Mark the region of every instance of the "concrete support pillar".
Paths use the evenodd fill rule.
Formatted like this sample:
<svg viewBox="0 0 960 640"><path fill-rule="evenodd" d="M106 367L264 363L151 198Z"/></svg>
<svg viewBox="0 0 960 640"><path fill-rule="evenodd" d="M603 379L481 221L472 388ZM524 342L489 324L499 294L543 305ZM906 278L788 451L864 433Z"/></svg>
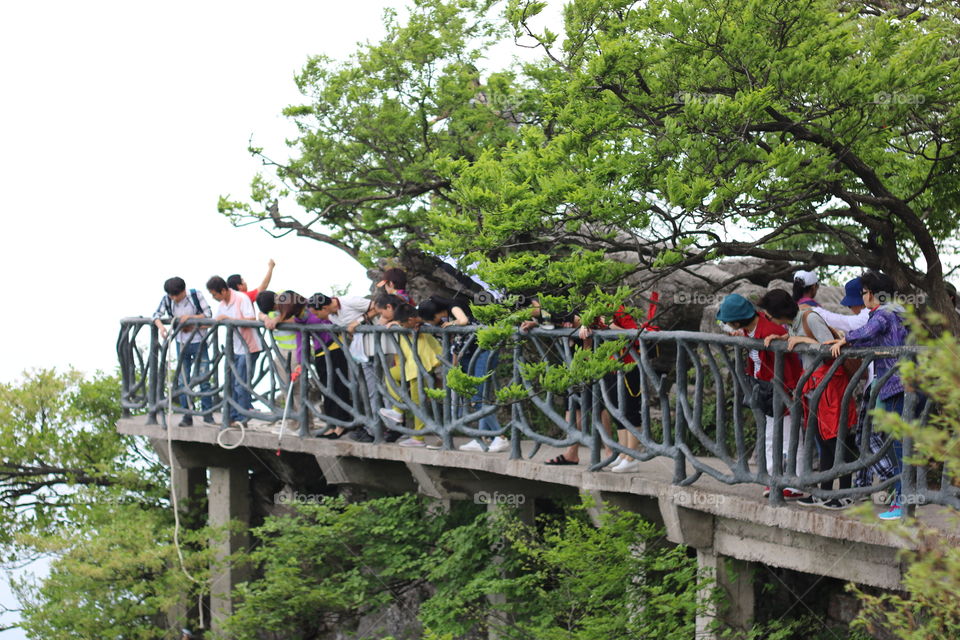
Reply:
<svg viewBox="0 0 960 640"><path fill-rule="evenodd" d="M203 515L200 511L206 492L206 468L185 468L178 465L175 459L172 471L173 489L175 493L182 529L196 529L204 525ZM168 610L167 615L168 627L178 631L183 628L195 628L199 620L199 604L196 598L188 598L184 596Z"/></svg>
<svg viewBox="0 0 960 640"><path fill-rule="evenodd" d="M228 556L249 546L249 537L246 529L250 519L250 482L247 468L243 466L229 467L210 467L209 472L209 524L218 530L218 534L210 539L210 544L214 554L214 565L212 569L210 602L211 616L211 628L215 633L222 632L222 621L234 611L232 589L247 578L246 570L229 565L225 560ZM233 521L240 522L244 527L241 531L233 530L227 531L227 525Z"/></svg>
<svg viewBox="0 0 960 640"><path fill-rule="evenodd" d="M744 632L751 628L755 612L755 600L752 564L717 554L710 550L697 549L698 567L704 580L704 587L700 593L702 609L698 614L696 622L696 640L714 640L720 637L716 632L716 621L724 627ZM717 606L711 599L714 590L718 590L722 600Z"/></svg>
<svg viewBox="0 0 960 640"><path fill-rule="evenodd" d="M505 503L492 500L486 501L488 514L494 515L503 509L514 510L522 523L533 526L535 519L535 506L533 498L529 496L524 496L522 502L520 498L521 494L512 494L512 503L509 507ZM501 613L496 615L491 615L488 620L488 640L499 640L501 636L498 630L510 622L504 618L505 614ZM489 603L494 606L506 604L505 594L493 593L487 596ZM496 555L493 559L493 563L498 565L502 563L502 558Z"/></svg>

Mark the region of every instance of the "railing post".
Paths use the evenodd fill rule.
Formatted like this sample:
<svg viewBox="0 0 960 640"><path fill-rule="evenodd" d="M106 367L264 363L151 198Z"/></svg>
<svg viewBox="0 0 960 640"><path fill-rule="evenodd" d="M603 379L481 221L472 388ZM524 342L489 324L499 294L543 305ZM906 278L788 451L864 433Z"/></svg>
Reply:
<svg viewBox="0 0 960 640"><path fill-rule="evenodd" d="M901 488L900 497L903 517L914 517L917 503L916 466L907 462L913 456L913 437L904 437L902 444L901 475ZM907 422L913 422L916 417L917 401L917 394L911 390L905 393L902 419Z"/></svg>
<svg viewBox="0 0 960 640"><path fill-rule="evenodd" d="M231 408L230 401L233 395L234 361L233 336L234 328L230 325L225 325L226 331L226 336L224 346L224 358L225 362L224 371L223 394L221 422L221 428L225 429L229 427L231 423L230 417L231 413Z"/></svg>
<svg viewBox="0 0 960 640"><path fill-rule="evenodd" d="M522 455L520 432L516 425L519 423L521 407L519 402L513 401L511 405L510 438L510 454L509 459L514 460L520 459ZM514 344L511 378L511 385L520 384L520 360L522 356L522 352L519 341Z"/></svg>
<svg viewBox="0 0 960 640"><path fill-rule="evenodd" d="M128 418L132 415L130 410L126 403L130 395L130 391L133 386L133 381L130 376L133 376L132 353L127 353L132 350L130 336L130 331L125 323L121 322L121 330L117 345L117 352L121 373L121 414L123 418Z"/></svg>
<svg viewBox="0 0 960 640"><path fill-rule="evenodd" d="M299 390L300 404L298 417L299 427L299 433L301 437L309 435L310 414L309 399L309 384L313 362L313 351L311 337L302 324L300 328L301 345L300 354L300 364L301 370L299 380Z"/></svg>
<svg viewBox="0 0 960 640"><path fill-rule="evenodd" d="M158 379L159 348L159 331L155 324L151 323L150 346L148 365L147 397L148 405L148 415L146 424L151 425L157 424L157 404L158 398L157 393L160 383Z"/></svg>
<svg viewBox="0 0 960 640"><path fill-rule="evenodd" d="M686 398L688 390L687 373L687 354L682 341L677 341L676 376L676 417L674 421L675 428L673 445L675 449L674 460L674 474L673 481L676 485L682 482L686 476L686 466L685 455L682 450L681 446L685 441L686 417L680 397Z"/></svg>

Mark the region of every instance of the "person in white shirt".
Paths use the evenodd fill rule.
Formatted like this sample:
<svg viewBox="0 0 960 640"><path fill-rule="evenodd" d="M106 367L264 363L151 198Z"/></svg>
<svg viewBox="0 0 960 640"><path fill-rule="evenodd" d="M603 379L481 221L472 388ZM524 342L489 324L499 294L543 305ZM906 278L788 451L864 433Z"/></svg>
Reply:
<svg viewBox="0 0 960 640"><path fill-rule="evenodd" d="M813 312L817 313L830 327L846 333L864 326L869 318L869 309L865 306L862 295L861 279L857 277L845 283L845 295L840 304L851 309L853 315L841 314L830 311L821 306L813 307Z"/></svg>
<svg viewBox="0 0 960 640"><path fill-rule="evenodd" d="M233 362L232 397L234 404L229 407L230 424L239 423L246 424L250 417L240 413L239 408L248 412L252 410L252 399L250 391L250 377L257 358L262 350L258 332L254 328L245 327L232 330ZM252 302L246 294L229 288L225 280L217 275L209 279L206 286L212 297L220 303L215 320L219 322L227 319L244 320L257 320Z"/></svg>
<svg viewBox="0 0 960 640"><path fill-rule="evenodd" d="M171 328L176 323L180 323L179 331L176 335L176 349L180 364L180 374L179 381L186 390L191 387L190 381L195 377L200 379L201 403L204 422L212 423L212 386L209 380L209 359L204 338L207 330L196 326L184 324L187 320L211 318L212 313L204 297L194 289L187 290L185 282L181 277L174 277L165 281L164 286L165 295L161 300L153 316L154 323L157 327L161 338L166 339L168 332L161 318L170 318ZM185 409L192 411L192 402L185 392L178 397L178 403ZM182 418L178 426L184 427L193 425L192 415L187 413Z"/></svg>

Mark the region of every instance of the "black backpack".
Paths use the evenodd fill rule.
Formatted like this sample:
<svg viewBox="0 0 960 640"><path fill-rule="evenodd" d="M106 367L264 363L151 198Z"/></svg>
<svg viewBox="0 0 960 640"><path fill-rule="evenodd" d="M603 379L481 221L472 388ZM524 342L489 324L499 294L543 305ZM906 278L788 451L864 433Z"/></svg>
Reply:
<svg viewBox="0 0 960 640"><path fill-rule="evenodd" d="M204 314L196 289L190 289L189 293L195 309L196 314L200 315L204 315ZM166 312L168 316L172 318L174 317L171 300L169 296L165 296L166 304Z"/></svg>

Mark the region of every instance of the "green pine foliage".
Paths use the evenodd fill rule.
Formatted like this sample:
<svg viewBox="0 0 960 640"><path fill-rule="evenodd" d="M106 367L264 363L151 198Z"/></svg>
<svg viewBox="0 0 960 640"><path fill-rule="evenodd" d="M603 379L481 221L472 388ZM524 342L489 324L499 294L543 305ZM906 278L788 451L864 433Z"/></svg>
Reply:
<svg viewBox="0 0 960 640"><path fill-rule="evenodd" d="M508 511L477 515L475 505L461 505L449 513L433 508L419 496L405 495L349 504L338 498L298 507L297 516L272 518L254 533L260 544L246 558L262 572L262 578L239 587L242 604L226 625L231 638L258 638L263 632L286 638L309 638L334 620L345 629L362 614L373 612L397 599L404 591L429 584L432 595L424 601L417 616L429 635L458 638L484 634L492 627L503 638L529 639L678 638L692 637L699 590L696 563L682 548L662 544L662 532L632 513L605 512L601 528L595 527L586 516L585 506L576 507L561 516L543 519L535 526L524 524Z"/></svg>
<svg viewBox="0 0 960 640"><path fill-rule="evenodd" d="M31 637L53 640L80 638L127 638L143 640L178 638L177 632L188 621L166 617L166 612L182 601L188 605L202 589L182 571L173 541L174 520L169 504L167 470L151 452L142 449L136 439L116 433L116 421L121 417L119 379L101 374L85 377L74 371L27 371L20 382L0 385L0 545L6 567L27 565L32 559L43 558L49 563L48 575L38 578L27 573L11 585L22 605L20 627ZM207 531L180 531L186 569L202 586L208 579Z"/></svg>
<svg viewBox="0 0 960 640"><path fill-rule="evenodd" d="M902 640L919 640L960 637L960 548L944 544L940 532L912 521L907 527L899 524L889 525L909 543L910 550L901 554L907 569L903 579L904 593L871 593L854 589L865 605L857 621L858 627L874 632L885 631L892 637ZM947 332L933 338L926 327L943 324L943 317L927 317L925 324L914 318L911 333L928 349L919 356L916 363L903 363L904 382L922 391L936 408L925 426L906 422L896 415L879 412L875 414L878 426L899 438L912 438L914 448L912 463L929 466L934 471L948 472L960 467L960 342ZM951 509L943 526L954 531L960 526L960 517Z"/></svg>

